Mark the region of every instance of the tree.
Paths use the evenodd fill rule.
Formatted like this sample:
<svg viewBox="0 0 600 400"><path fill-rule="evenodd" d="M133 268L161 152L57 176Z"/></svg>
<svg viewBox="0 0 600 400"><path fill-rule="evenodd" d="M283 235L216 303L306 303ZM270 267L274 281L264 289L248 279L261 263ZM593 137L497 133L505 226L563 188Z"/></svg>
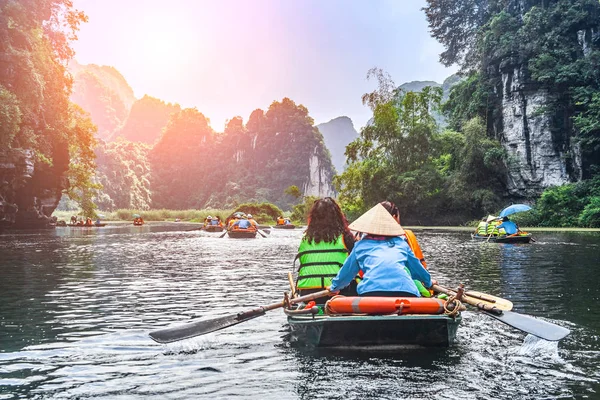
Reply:
<svg viewBox="0 0 600 400"><path fill-rule="evenodd" d="M296 199L300 199L298 198L302 197L302 193L299 188L296 185L292 185L285 189L284 193L289 195L295 198Z"/></svg>

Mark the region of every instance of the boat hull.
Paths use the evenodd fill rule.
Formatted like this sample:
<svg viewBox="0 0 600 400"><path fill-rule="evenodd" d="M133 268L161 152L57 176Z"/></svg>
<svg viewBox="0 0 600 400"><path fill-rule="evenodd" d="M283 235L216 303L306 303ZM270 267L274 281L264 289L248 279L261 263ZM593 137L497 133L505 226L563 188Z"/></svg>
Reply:
<svg viewBox="0 0 600 400"><path fill-rule="evenodd" d="M289 225L276 225L272 227L275 229L295 229L295 225L291 224Z"/></svg>
<svg viewBox="0 0 600 400"><path fill-rule="evenodd" d="M211 225L204 227L204 230L208 232L222 232L224 228L221 226L209 226Z"/></svg>
<svg viewBox="0 0 600 400"><path fill-rule="evenodd" d="M230 238L255 238L257 234L257 231L228 231L227 233Z"/></svg>
<svg viewBox="0 0 600 400"><path fill-rule="evenodd" d="M514 236L501 236L495 237L493 236L488 239L488 236L484 236L476 235L472 234L471 237L476 240L488 241L500 243L529 243L531 240L531 234Z"/></svg>
<svg viewBox="0 0 600 400"><path fill-rule="evenodd" d="M292 334L292 340L312 347L343 347L374 348L409 347L415 346L424 347L449 347L454 343L458 327L461 321L461 315L454 318L443 315L422 315L411 314L407 315L369 316L365 315L355 316L321 316L301 315L288 315L288 321Z"/></svg>
<svg viewBox="0 0 600 400"><path fill-rule="evenodd" d="M103 223L103 224L84 225L80 225L68 224L66 226L74 228L88 228L99 227L103 227L107 225Z"/></svg>

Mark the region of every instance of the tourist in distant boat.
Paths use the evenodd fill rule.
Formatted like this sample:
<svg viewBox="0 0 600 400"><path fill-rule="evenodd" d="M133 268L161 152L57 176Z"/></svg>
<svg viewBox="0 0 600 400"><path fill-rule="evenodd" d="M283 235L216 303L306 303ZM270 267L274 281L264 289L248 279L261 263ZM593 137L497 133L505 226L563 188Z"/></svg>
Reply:
<svg viewBox="0 0 600 400"><path fill-rule="evenodd" d="M291 225L291 220L289 218L285 218L284 221L284 225Z"/></svg>
<svg viewBox="0 0 600 400"><path fill-rule="evenodd" d="M256 229L253 225L248 219L244 218L243 219L239 219L235 221L232 227L234 229L238 228L239 229L249 229L254 227Z"/></svg>
<svg viewBox="0 0 600 400"><path fill-rule="evenodd" d="M512 221L507 217L503 217L502 223L497 227L499 231L504 230L506 235L513 235L518 233L519 231L517 224Z"/></svg>
<svg viewBox="0 0 600 400"><path fill-rule="evenodd" d="M98 217L95 223L97 225L101 225L101 221L99 217Z"/></svg>
<svg viewBox="0 0 600 400"><path fill-rule="evenodd" d="M85 224L87 226L92 226L92 219L89 217L87 217Z"/></svg>
<svg viewBox="0 0 600 400"><path fill-rule="evenodd" d="M475 231L475 234L481 236L486 236L487 228L487 224L485 216L484 218L482 218L477 227Z"/></svg>
<svg viewBox="0 0 600 400"><path fill-rule="evenodd" d="M332 278L336 276L354 245L354 239L348 227L347 221L338 204L330 197L314 201L308 216L308 226L300 244L296 258L300 261L296 286L299 294L303 295L322 290L331 285ZM356 294L351 286L345 294L350 295ZM322 298L319 302L324 303L327 298Z"/></svg>
<svg viewBox="0 0 600 400"><path fill-rule="evenodd" d="M212 225L212 216L208 215L205 219L204 224L205 227L209 225Z"/></svg>
<svg viewBox="0 0 600 400"><path fill-rule="evenodd" d="M253 226L258 229L258 224L253 218L252 214L247 214L247 218L248 220L252 225Z"/></svg>
<svg viewBox="0 0 600 400"><path fill-rule="evenodd" d="M421 295L413 279L423 282L426 288L430 288L435 283L428 272L411 250L406 240L402 236L406 232L381 204L377 204L350 225L350 229L366 234L355 246L336 277L332 281L330 291L334 293L348 286L360 271L364 274L357 286L358 296L420 297Z"/></svg>
<svg viewBox="0 0 600 400"><path fill-rule="evenodd" d="M277 225L284 225L285 221L283 217L281 216L280 215L277 219Z"/></svg>
<svg viewBox="0 0 600 400"><path fill-rule="evenodd" d="M71 224L74 225L78 224L77 223L77 218L76 216L72 216L70 220L71 220Z"/></svg>

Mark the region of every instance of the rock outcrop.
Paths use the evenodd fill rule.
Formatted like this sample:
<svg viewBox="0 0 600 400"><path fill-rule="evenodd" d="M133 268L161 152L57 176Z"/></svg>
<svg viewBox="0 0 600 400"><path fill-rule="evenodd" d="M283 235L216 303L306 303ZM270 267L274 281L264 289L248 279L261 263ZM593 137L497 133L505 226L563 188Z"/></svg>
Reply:
<svg viewBox="0 0 600 400"><path fill-rule="evenodd" d="M341 116L322 124L317 125L317 127L323 136L325 145L331 154L331 159L338 173L341 173L345 168L346 160L345 153L345 149L347 145L358 137L358 134L351 119L345 116Z"/></svg>
<svg viewBox="0 0 600 400"><path fill-rule="evenodd" d="M45 228L55 223L55 219L51 215L60 200L62 191L67 185L66 177L61 174L56 175L55 167L35 161L33 150L19 149L0 151L0 228Z"/></svg>
<svg viewBox="0 0 600 400"><path fill-rule="evenodd" d="M508 66L501 69L502 87L498 89L501 101L499 115L494 124L495 131L507 154L507 192L512 197L533 197L539 195L546 188L571 182L581 180L581 156L577 145L571 142L569 135L556 131L553 126L553 116L544 111L554 95L526 80L523 66Z"/></svg>
<svg viewBox="0 0 600 400"><path fill-rule="evenodd" d="M324 163L322 159L319 156L319 150L316 146L313 153L309 161L309 175L302 190L305 197L306 196L315 196L320 197L335 196L335 190L332 183L333 174L331 169L331 165Z"/></svg>

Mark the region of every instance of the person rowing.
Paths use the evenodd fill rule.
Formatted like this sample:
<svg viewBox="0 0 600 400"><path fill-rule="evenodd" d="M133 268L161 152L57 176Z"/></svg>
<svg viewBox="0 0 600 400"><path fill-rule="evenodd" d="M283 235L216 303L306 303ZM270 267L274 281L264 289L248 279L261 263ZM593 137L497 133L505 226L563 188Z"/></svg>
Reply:
<svg viewBox="0 0 600 400"><path fill-rule="evenodd" d="M430 288L436 283L411 250L405 239L400 236L406 234L400 225L380 203L350 224L349 229L366 234L361 240L357 242L329 288L330 292L335 293L349 285L359 272L362 271L362 279L357 286L357 292L359 296L409 297L422 297L413 279L423 282L425 288Z"/></svg>

